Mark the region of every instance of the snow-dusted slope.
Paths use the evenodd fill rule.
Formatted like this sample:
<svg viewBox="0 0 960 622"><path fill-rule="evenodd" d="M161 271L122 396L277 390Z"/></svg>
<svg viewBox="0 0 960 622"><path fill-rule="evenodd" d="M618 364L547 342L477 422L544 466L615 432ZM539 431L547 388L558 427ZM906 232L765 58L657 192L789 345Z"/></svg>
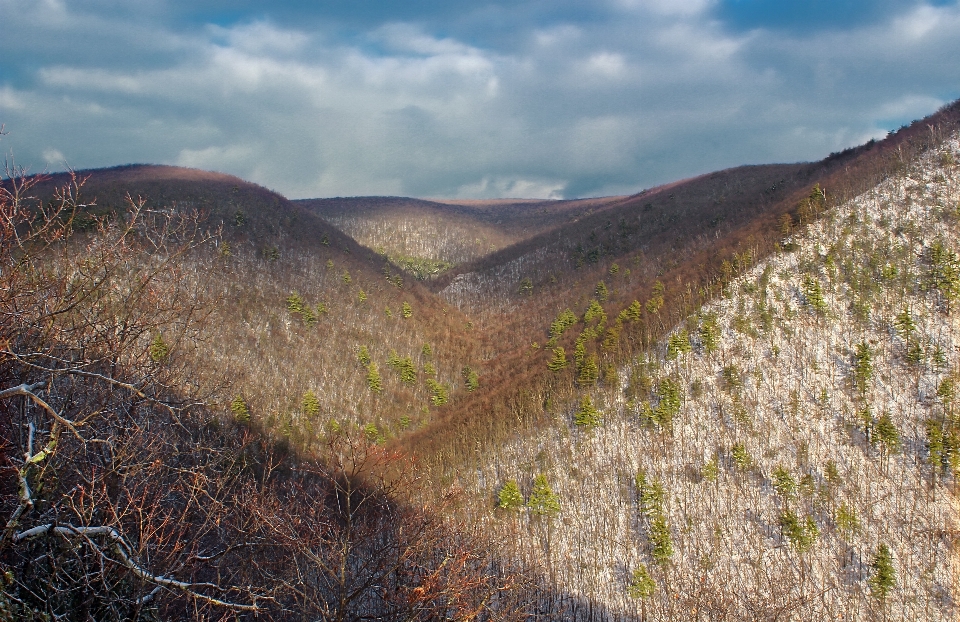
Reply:
<svg viewBox="0 0 960 622"><path fill-rule="evenodd" d="M477 495L492 500L506 481L517 480L528 498L536 475L544 473L561 506L554 516L491 508L485 519L490 527L507 535L524 557L538 564L573 599L566 605L570 618L783 620L870 619L953 620L960 616L960 579L955 547L958 530L949 438L942 467L932 465L930 439L951 431L960 408L960 383L953 399L946 380L960 371L960 300L949 301L957 292L956 252L960 249L960 169L955 164L960 146L955 138L893 178L795 234L790 249L770 258L727 287L726 296L687 322L693 351L669 357L666 348L622 371L622 389L589 392L603 414L602 424L592 430L573 424L577 403L558 413L556 426L502 448L471 480ZM683 404L667 426L650 422L666 378L678 385ZM874 564L881 544L890 549L896 582L881 599ZM707 352L702 337L714 316L719 333L715 350ZM672 553L654 546L658 522L668 527ZM653 593L637 599L643 568L657 584ZM640 500L637 472L645 475L647 502ZM659 483L664 495L660 504L649 491Z"/></svg>

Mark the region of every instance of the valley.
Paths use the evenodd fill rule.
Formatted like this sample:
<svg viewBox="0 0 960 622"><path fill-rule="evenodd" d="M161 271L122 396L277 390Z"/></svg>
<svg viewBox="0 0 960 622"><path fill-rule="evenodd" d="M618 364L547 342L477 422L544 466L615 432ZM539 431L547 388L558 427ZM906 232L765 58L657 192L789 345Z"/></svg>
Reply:
<svg viewBox="0 0 960 622"><path fill-rule="evenodd" d="M814 162L736 167L621 196L570 200L455 201L396 197L358 197L296 200L228 175L146 164L4 181L3 348L0 360L7 528L0 550L7 575L0 613L14 619L63 614L81 591L102 619L169 619L193 608L208 618L314 619L657 620L956 619L960 586L956 481L960 467L960 329L956 309L960 302L960 102L886 137ZM39 534L79 523L114 528L115 544L88 543L67 553ZM196 547L184 532L149 538L179 523L202 526ZM150 487L150 468L180 491L167 498ZM177 588L159 581L161 573L195 577ZM166 563L167 570L147 574L133 558ZM255 550L247 567L236 566L244 548ZM187 485L190 468L208 483ZM147 519L138 503L153 498ZM109 571L88 570L105 558Z"/></svg>

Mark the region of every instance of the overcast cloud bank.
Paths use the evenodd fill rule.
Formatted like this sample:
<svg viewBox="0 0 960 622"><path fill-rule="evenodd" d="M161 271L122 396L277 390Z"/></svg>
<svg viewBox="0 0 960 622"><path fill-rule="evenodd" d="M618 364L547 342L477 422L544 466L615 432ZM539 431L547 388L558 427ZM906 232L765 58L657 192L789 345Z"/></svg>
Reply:
<svg viewBox="0 0 960 622"><path fill-rule="evenodd" d="M537 1L508 6L466 4L443 13L426 1L407 14L358 17L352 13L244 12L219 20L213 1L208 15L189 17L176 4L157 1L131 9L122 3L0 0L0 119L10 132L3 145L32 170L99 167L134 162L167 163L228 172L277 190L292 198L369 194L465 197L572 197L628 193L660 183L738 164L818 159L930 113L960 93L960 3L887 2L864 19L821 24L755 24L729 17L731 7L709 0L618 0L577 12L575 4L546 8Z"/></svg>

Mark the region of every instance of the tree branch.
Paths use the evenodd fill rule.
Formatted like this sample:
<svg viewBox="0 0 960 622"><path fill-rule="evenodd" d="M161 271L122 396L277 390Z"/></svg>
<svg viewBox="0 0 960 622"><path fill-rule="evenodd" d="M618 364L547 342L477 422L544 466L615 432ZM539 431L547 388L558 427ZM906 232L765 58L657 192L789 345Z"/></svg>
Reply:
<svg viewBox="0 0 960 622"><path fill-rule="evenodd" d="M13 536L13 542L17 543L51 533L65 537L82 536L93 546L104 559L112 561L101 548L89 539L93 536L104 536L113 542L113 551L120 557L120 562L138 577L157 586L182 591L193 597L211 604L241 611L261 611L254 598L254 604L249 605L227 601L203 594L195 590L196 587L208 587L222 589L212 584L202 584L190 583L150 573L134 561L130 553L131 547L115 528L107 526L86 526L58 525L47 523L18 533ZM153 599L159 590L155 589L141 599L142 603Z"/></svg>

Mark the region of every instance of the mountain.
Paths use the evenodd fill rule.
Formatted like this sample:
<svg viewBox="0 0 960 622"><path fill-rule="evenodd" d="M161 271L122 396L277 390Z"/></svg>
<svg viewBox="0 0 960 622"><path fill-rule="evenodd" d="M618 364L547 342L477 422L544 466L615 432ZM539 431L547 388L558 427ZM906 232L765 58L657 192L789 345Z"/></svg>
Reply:
<svg viewBox="0 0 960 622"><path fill-rule="evenodd" d="M479 470L462 469L457 481L479 501L469 517L514 542L514 548L582 602L603 604L613 616L664 619L699 617L713 620L834 618L951 620L957 617L957 504L953 489L960 458L956 394L960 371L960 262L960 172L960 139L956 136L870 190L829 210L821 219L786 238L782 248L723 286L719 299L702 307L601 385L583 385L545 408L548 421L480 454ZM508 483L517 483L528 504L522 511L497 508L494 501ZM557 499L555 510L536 502L539 476ZM882 550L891 557L896 579L877 579ZM581 314L572 329L589 331L592 321ZM580 607L569 618L591 617Z"/></svg>
<svg viewBox="0 0 960 622"><path fill-rule="evenodd" d="M402 616L364 568L387 568L411 600L462 612L479 605L482 619L687 619L694 610L704 619L954 618L957 576L954 478L960 455L953 391L957 370L958 103L887 136L816 162L736 167L623 196L565 201L449 201L388 197L293 200L231 176L166 166L140 165L4 181L6 287L0 310L11 318L0 368L5 456L11 475L2 495L5 512L51 517L3 538L34 543L31 528L71 539L81 531L56 532L57 516L112 525L124 552L156 523L136 521L138 498L126 494L127 464L157 464L173 491L193 490L178 459L193 455L218 510L199 514L211 546L188 547L182 533L151 544L172 569L202 566L203 588L177 587L208 614L222 606L197 594L220 582L210 550L260 546L236 580L268 589L229 592L238 599L263 598L262 616L284 618L295 607L316 616L332 602L336 573L324 568L338 553L363 587L340 614ZM41 407L12 407L37 392L79 421L103 412L118 413L52 447L64 476L30 466L40 439L60 438L62 422ZM114 578L140 607L160 575L125 582L123 559ZM189 516L191 492L152 501L158 522L170 507ZM0 551L10 568L38 568L41 540L27 554ZM217 530L235 506L246 527ZM46 485L43 499L23 496L23 482ZM123 459L89 449L116 445L123 436ZM104 493L86 510L86 480ZM52 593L66 593L62 577L50 580ZM400 574L403 559L415 559L416 570ZM16 192L24 182L37 203Z"/></svg>
<svg viewBox="0 0 960 622"><path fill-rule="evenodd" d="M457 265L473 261L562 224L571 222L615 201L618 197L561 201L517 200L495 200L433 201L396 197L355 197L345 198L299 200L299 204L313 211L367 247L376 249L420 279L433 278Z"/></svg>
<svg viewBox="0 0 960 622"><path fill-rule="evenodd" d="M296 445L307 446L319 440L327 423L316 425L316 419L368 426L378 438L388 438L427 421L435 402L444 402L464 386L462 369L477 365L474 335L464 329L470 319L432 294L381 255L362 246L303 207L261 187L224 175L165 166L131 166L78 173L85 180L78 193L89 206L75 220L79 227L89 227L97 217L117 218L129 208L129 197L144 197L143 210L199 212L207 229L218 232L215 254L224 274L209 294L217 298L211 330L198 356L229 380L230 391L221 396L223 408L238 395L245 399L254 417L272 430L282 430ZM68 174L53 175L32 189L39 196L52 196L54 189L69 181ZM369 389L371 363L381 377L381 393ZM308 392L320 401L306 416L303 401Z"/></svg>

